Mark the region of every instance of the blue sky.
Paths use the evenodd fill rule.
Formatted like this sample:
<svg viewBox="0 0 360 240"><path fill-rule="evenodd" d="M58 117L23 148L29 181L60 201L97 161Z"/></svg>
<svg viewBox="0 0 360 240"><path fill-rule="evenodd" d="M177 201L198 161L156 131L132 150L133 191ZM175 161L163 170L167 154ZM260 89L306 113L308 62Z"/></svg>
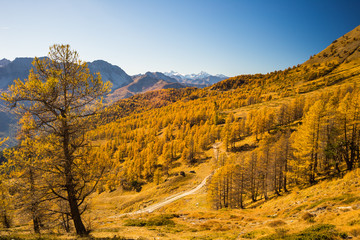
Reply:
<svg viewBox="0 0 360 240"><path fill-rule="evenodd" d="M79 52L81 59L87 61L102 59L120 67L130 75L152 71L159 71L163 72L173 70L182 73L196 73L204 71L214 74L220 73L230 76L249 73L264 73L289 67L306 61L310 56L319 52L337 38L343 35L360 24L360 1L356 0L331 1L307 0L298 1L286 0L281 1L231 0L78 0L39 1L0 0L0 58L30 57L47 55L49 46L55 43L66 43Z"/></svg>

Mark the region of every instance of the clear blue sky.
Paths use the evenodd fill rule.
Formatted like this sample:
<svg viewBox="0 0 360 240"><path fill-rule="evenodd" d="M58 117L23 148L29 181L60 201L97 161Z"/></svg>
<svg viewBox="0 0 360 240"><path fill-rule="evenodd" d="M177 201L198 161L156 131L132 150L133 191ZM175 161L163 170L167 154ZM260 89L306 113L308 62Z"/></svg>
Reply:
<svg viewBox="0 0 360 240"><path fill-rule="evenodd" d="M360 24L360 0L354 0L302 0L264 1L248 0L86 0L41 0L0 0L0 58L30 57L47 55L48 47L55 43L67 43L80 54L81 59L87 61L102 59L119 66L131 75L151 71L159 71L163 72L173 70L182 73L197 73L203 70L213 74L221 73L231 76L247 73L264 73L289 67L306 61L310 56L322 50L334 40L351 30Z"/></svg>

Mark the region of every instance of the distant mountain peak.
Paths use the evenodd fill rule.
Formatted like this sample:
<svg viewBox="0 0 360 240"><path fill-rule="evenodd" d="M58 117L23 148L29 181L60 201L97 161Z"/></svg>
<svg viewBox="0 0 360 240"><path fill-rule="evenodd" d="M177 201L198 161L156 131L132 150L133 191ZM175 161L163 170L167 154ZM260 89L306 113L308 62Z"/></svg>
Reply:
<svg viewBox="0 0 360 240"><path fill-rule="evenodd" d="M221 78L225 78L223 79L230 78L228 76L221 74L216 74L215 76Z"/></svg>
<svg viewBox="0 0 360 240"><path fill-rule="evenodd" d="M195 74L189 74L185 75L186 78L195 79L207 78L207 77L211 76L211 75L204 71L199 72L201 73Z"/></svg>
<svg viewBox="0 0 360 240"><path fill-rule="evenodd" d="M127 74L126 74L124 70L119 67L120 66L113 65L103 60L96 60L88 63L89 70L94 73L96 72L100 72L103 80L112 82L113 86L112 85L112 90L125 86L133 81L131 77Z"/></svg>
<svg viewBox="0 0 360 240"><path fill-rule="evenodd" d="M14 79L24 79L28 77L30 69L33 67L32 62L34 58L26 57L18 57L11 61L4 59L0 60L0 89L7 89L8 85L12 84ZM95 73L100 72L102 77L102 81L109 81L113 83L112 90L127 85L133 81L131 77L124 72L120 67L111 64L103 60L96 60L92 62L88 62L88 66L91 73ZM41 59L46 57L40 57Z"/></svg>
<svg viewBox="0 0 360 240"><path fill-rule="evenodd" d="M147 72L143 75L146 76L157 79L166 81L167 82L178 82L177 79L171 77L163 73L159 72ZM139 76L144 76L140 74L141 75L136 75Z"/></svg>
<svg viewBox="0 0 360 240"><path fill-rule="evenodd" d="M200 71L199 75L198 73L197 75L203 76L202 75L206 76L210 76L210 74L204 71Z"/></svg>
<svg viewBox="0 0 360 240"><path fill-rule="evenodd" d="M171 88L184 88L188 86L178 82L177 79L168 76L160 72L147 72L144 74L140 74L132 76L133 82L123 87L117 89L107 97L109 102L120 99L127 98L135 94L155 90Z"/></svg>
<svg viewBox="0 0 360 240"><path fill-rule="evenodd" d="M163 73L165 74L168 75L166 74L180 75L181 75L181 74L172 70L169 72Z"/></svg>
<svg viewBox="0 0 360 240"><path fill-rule="evenodd" d="M212 75L204 71L200 71L199 73L195 74L183 74L173 71L169 71L171 72L165 72L164 74L170 77L177 79L180 83L191 84L198 87L203 87L208 86L228 78L228 77L222 74Z"/></svg>
<svg viewBox="0 0 360 240"><path fill-rule="evenodd" d="M0 67L4 67L11 62L11 61L5 58L4 58L0 60Z"/></svg>

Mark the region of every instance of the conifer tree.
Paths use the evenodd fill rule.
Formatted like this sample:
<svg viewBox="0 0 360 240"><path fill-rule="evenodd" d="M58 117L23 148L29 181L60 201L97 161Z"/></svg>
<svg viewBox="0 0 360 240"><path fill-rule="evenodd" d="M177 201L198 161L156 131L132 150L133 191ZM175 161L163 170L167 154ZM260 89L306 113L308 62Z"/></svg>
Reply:
<svg viewBox="0 0 360 240"><path fill-rule="evenodd" d="M269 134L265 134L259 145L259 168L258 170L261 175L262 185L263 195L265 200L268 200L269 182L270 177L268 176L270 175L271 157L272 152L271 151L271 145L273 140Z"/></svg>
<svg viewBox="0 0 360 240"><path fill-rule="evenodd" d="M301 171L299 174L308 178L308 183L313 184L315 183L318 174L318 170L320 158L322 151L320 141L320 137L322 122L324 118L324 109L325 107L323 99L320 99L314 103L314 105L310 108L305 117L304 122L299 129L295 136L294 141L293 147L295 148L295 155L299 161L295 164L298 164L297 168Z"/></svg>
<svg viewBox="0 0 360 240"><path fill-rule="evenodd" d="M7 164L1 164L0 167L0 221L2 224L4 228L10 228L11 226L10 209L11 204L12 204L9 192L9 186L10 188L9 180L8 176L10 171L9 169L9 165ZM6 138L0 140L0 147L5 142L6 142L8 138Z"/></svg>
<svg viewBox="0 0 360 240"><path fill-rule="evenodd" d="M11 170L9 176L12 180L14 189L16 189L16 192L13 197L14 197L16 204L16 208L20 209L32 218L34 233L40 233L40 228L45 209L46 193L48 189L46 188L40 171L41 167L40 163L41 145L41 141L35 139L31 132L32 128L35 126L29 114L25 114L20 120L21 130L18 136L19 144L18 148L5 149L5 155L7 160L6 164Z"/></svg>
<svg viewBox="0 0 360 240"><path fill-rule="evenodd" d="M342 157L346 164L348 170L352 170L354 167L355 161L358 157L358 147L357 147L359 136L359 132L360 108L360 98L356 91L351 94L348 92L339 104L338 111L339 111L340 127L342 133L341 136L341 149Z"/></svg>
<svg viewBox="0 0 360 240"><path fill-rule="evenodd" d="M78 53L70 49L70 45L52 45L48 57L43 59L35 58L33 62L34 69L30 70L29 77L23 81L17 79L9 88L9 93L2 93L2 99L6 101L10 107L14 108L19 115L29 111L35 122L35 128L39 134L47 135L50 153L47 164L51 176L53 180L49 187L54 195L68 202L71 214L77 234L86 235L87 231L81 218L82 211L80 207L95 188L97 181L93 184L89 184L89 178L96 177L88 172L88 165L84 166L84 156L80 150L86 146L85 132L89 129L90 117L96 113L100 98L110 91L110 83L103 83L99 74L91 75L86 63L79 60Z"/></svg>

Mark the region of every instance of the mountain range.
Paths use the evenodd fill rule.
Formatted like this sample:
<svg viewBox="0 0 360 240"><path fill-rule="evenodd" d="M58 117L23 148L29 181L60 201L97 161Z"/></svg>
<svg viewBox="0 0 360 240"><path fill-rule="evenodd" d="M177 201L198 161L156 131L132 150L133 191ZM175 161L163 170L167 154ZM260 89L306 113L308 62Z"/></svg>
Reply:
<svg viewBox="0 0 360 240"><path fill-rule="evenodd" d="M92 62L88 62L88 66L91 73L100 72L103 81L110 81L112 84L112 93L110 97L114 100L127 97L134 95L134 94L154 90L170 88L180 88L192 86L201 87L205 87L222 80L228 77L221 75L211 75L205 72L201 72L198 74L194 74L182 75L173 71L166 73L155 72L153 73L149 72L142 74L131 76L127 74L124 70L103 60L97 60ZM33 58L17 58L13 61L3 58L0 62L0 89L4 90L13 83L13 80L18 78L22 80L28 77L29 71L32 67Z"/></svg>
<svg viewBox="0 0 360 240"><path fill-rule="evenodd" d="M171 88L175 88L175 89L188 87L188 85L179 82L174 78L165 75L165 74L158 72L147 72L144 74L140 74L132 77L132 82L125 86L116 89L107 96L110 101L115 101L119 99L122 99L130 97L136 94L154 90L166 89Z"/></svg>
<svg viewBox="0 0 360 240"><path fill-rule="evenodd" d="M32 65L33 58L17 58L12 61L10 61L4 58L5 59L0 60L0 88L5 89L13 83L14 79L18 79L18 78L22 80L28 77L29 71L33 66ZM87 64L91 73L100 72L102 77L103 81L110 81L113 85L113 89L125 86L133 81L131 77L127 74L119 67L102 60L96 60Z"/></svg>
<svg viewBox="0 0 360 240"><path fill-rule="evenodd" d="M159 72L149 72L132 76L128 75L125 71L118 66L109 63L103 60L97 60L92 62L88 62L88 67L91 73L95 73L100 72L103 81L110 81L112 84L112 90L106 100L109 102L114 102L118 100L130 97L136 94L154 90L167 89L172 88L176 89L190 87L205 87L211 84L219 81L227 77L223 75L218 75L214 76L204 72L197 74L182 75L173 71L164 74ZM15 79L19 79L23 80L27 78L30 70L33 66L32 64L33 58L23 57L19 57L12 61L4 58L0 60L0 92L5 90L12 84ZM0 136L8 135L9 125L16 122L6 111L0 111Z"/></svg>
<svg viewBox="0 0 360 240"><path fill-rule="evenodd" d="M181 83L188 84L195 86L201 86L199 87L205 86L209 86L213 84L228 78L230 78L226 76L221 74L213 75L211 75L203 71L197 74L181 74L177 72L173 71L169 71L171 72L165 72L164 74L171 77L176 79L177 80Z"/></svg>

